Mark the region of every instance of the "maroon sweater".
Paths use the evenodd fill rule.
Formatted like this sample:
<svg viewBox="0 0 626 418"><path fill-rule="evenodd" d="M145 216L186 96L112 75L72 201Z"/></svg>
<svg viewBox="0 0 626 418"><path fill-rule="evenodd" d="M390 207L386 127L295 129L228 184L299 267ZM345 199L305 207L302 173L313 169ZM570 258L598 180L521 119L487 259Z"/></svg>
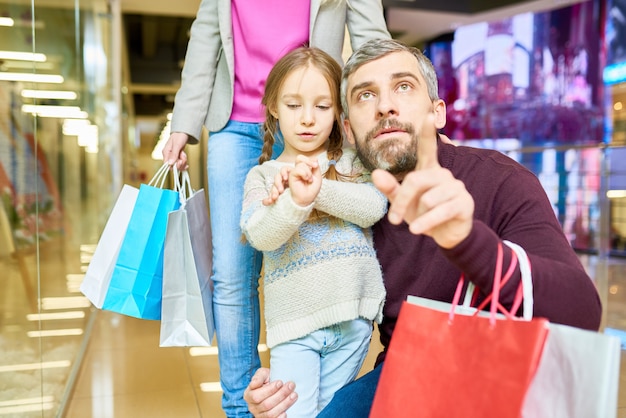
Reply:
<svg viewBox="0 0 626 418"><path fill-rule="evenodd" d="M532 266L534 303L534 316L547 318L553 322L594 330L599 328L602 311L601 303L595 287L566 238L543 188L535 175L517 162L497 151L449 145L439 142L438 155L440 164L451 171L456 178L462 180L475 201L474 223L470 235L453 249L445 250L438 247L430 237L411 234L406 225L392 226L385 217L374 226L374 238L377 255L382 266L387 295L383 322L379 327L383 346L387 349L402 303L409 294L450 303L462 270L483 292L489 293L492 287L498 240L505 239L520 245L526 250ZM501 302L509 308L520 280L519 266L512 278L501 290ZM504 270L509 265L512 250L504 245ZM384 352L378 356L377 364L384 359Z"/></svg>

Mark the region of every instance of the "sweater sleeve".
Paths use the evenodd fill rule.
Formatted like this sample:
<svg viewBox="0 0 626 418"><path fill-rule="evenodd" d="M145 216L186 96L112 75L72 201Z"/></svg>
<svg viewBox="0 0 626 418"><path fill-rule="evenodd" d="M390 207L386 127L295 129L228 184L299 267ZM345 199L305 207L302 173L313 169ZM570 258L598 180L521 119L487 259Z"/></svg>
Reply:
<svg viewBox="0 0 626 418"><path fill-rule="evenodd" d="M375 186L371 183L351 183L323 179L322 186L319 195L315 202L315 208L336 217L355 224L363 228L370 227L384 216L387 210L387 201L383 194L377 190Z"/></svg>
<svg viewBox="0 0 626 418"><path fill-rule="evenodd" d="M448 250L442 250L448 259L459 267L485 294L492 291L498 241L508 240L522 246L528 254L532 269L534 304L534 316L547 318L551 321L587 329L597 330L600 325L602 307L596 288L567 240L539 181L531 172L519 171L502 181L492 212L494 230L480 220L475 220L470 235L456 247ZM521 278L518 264L512 278L501 290L501 300L504 305L510 307ZM512 258L512 250L503 244L504 256L503 271L507 270Z"/></svg>
<svg viewBox="0 0 626 418"><path fill-rule="evenodd" d="M344 154L337 164L337 169L343 173L350 173L351 181L338 181L323 179L321 189L314 203L316 209L364 228L370 227L385 215L388 206L386 197L373 185L369 174L362 165L353 150L344 150Z"/></svg>
<svg viewBox="0 0 626 418"><path fill-rule="evenodd" d="M278 171L271 169L267 163L253 168L248 175L244 187L244 195L240 225L243 233L252 246L261 251L269 251L277 249L285 243L295 234L302 223L307 219L313 208L313 204L303 207L294 203L288 188L273 205L266 206L261 202L268 194L269 187L273 182L275 175Z"/></svg>

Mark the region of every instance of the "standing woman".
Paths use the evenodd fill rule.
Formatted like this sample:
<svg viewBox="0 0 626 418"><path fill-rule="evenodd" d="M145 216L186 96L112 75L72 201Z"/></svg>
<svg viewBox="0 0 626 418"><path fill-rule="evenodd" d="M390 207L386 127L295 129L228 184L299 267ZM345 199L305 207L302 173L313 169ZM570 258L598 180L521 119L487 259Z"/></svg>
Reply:
<svg viewBox="0 0 626 418"><path fill-rule="evenodd" d="M253 374L261 366L257 349L260 331L258 282L263 255L242 241L239 224L245 178L250 169L257 164L263 145L264 110L261 104L266 77L274 64L290 50L306 45L322 48L340 63L346 25L353 50L369 39L389 38L380 0L202 0L193 26L182 73L182 85L176 96L171 128L172 133L163 150L164 160L183 168L188 165L184 148L187 143L197 143L204 125L209 130L208 153L208 186L213 248L213 306L219 355L220 379L223 392L222 407L228 417L251 417L242 395ZM282 143L276 143L272 155L281 155Z"/></svg>

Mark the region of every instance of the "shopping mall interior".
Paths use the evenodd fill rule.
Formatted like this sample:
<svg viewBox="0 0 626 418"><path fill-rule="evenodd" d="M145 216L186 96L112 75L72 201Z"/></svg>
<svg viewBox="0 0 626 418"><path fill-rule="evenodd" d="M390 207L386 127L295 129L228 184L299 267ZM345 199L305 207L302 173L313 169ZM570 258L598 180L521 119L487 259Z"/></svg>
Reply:
<svg viewBox="0 0 626 418"><path fill-rule="evenodd" d="M160 321L139 319L95 308L79 289L123 184L138 187L149 182L162 164L161 148L169 133L169 117L180 81L190 29L200 0L131 0L0 0L0 417L134 418L139 417L223 417L216 343L209 347L160 347ZM448 105L448 121L443 131L460 145L492 148L505 153L534 172L543 185L564 232L598 289L604 307L601 332L621 338L626 349L626 107L626 5L623 0L503 1L440 2L382 0L391 36L424 50L438 69L440 96ZM206 190L206 156L207 132L199 144L187 147L192 188ZM626 418L626 365L621 361L616 416ZM362 373L370 369L381 346L375 334ZM262 335L259 346L264 366L270 358ZM347 40L343 55L351 54Z"/></svg>

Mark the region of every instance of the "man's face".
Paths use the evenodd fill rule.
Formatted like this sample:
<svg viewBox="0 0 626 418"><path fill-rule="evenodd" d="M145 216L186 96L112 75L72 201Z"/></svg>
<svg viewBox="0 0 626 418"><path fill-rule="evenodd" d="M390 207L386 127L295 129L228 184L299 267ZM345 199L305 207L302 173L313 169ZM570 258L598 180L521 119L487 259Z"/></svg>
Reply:
<svg viewBox="0 0 626 418"><path fill-rule="evenodd" d="M392 53L363 65L348 77L347 91L348 117L344 123L349 141L356 145L358 155L367 169L381 168L399 176L414 169L417 162L417 143L423 132L428 140L435 140L435 131L445 125L445 104L440 100L433 102L429 97L426 82L421 73L416 58L411 53L403 51ZM426 116L434 113L435 118ZM431 126L422 127L429 122Z"/></svg>

